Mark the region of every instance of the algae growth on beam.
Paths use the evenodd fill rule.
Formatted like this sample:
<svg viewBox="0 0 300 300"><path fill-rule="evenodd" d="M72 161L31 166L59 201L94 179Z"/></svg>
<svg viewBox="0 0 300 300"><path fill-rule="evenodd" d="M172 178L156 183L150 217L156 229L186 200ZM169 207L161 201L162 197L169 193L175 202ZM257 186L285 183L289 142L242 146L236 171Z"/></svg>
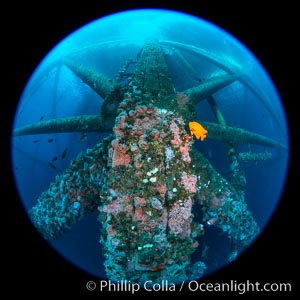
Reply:
<svg viewBox="0 0 300 300"><path fill-rule="evenodd" d="M200 85L196 86L184 91L183 93L189 96L191 102L196 105L196 104L212 95L218 91L232 83L240 78L240 75L236 74L234 75L223 73L225 74L219 74L215 76L213 76L210 80L206 81L203 81Z"/></svg>
<svg viewBox="0 0 300 300"><path fill-rule="evenodd" d="M103 132L107 130L107 129L103 127L102 117L98 115L83 115L81 116L69 117L61 118L57 118L43 121L36 123L31 124L18 128L13 132L13 136L31 135L40 134L64 133L71 132Z"/></svg>
<svg viewBox="0 0 300 300"><path fill-rule="evenodd" d="M201 122L208 131L207 137L213 139L222 141L233 145L248 144L253 144L278 148L286 150L287 148L286 146L272 139L256 133L251 132L241 128L227 125L225 126L216 123L206 122Z"/></svg>
<svg viewBox="0 0 300 300"><path fill-rule="evenodd" d="M99 95L104 99L113 89L116 84L113 80L107 77L103 74L93 69L83 65L70 60L65 60L64 63L70 70L76 74L79 78Z"/></svg>

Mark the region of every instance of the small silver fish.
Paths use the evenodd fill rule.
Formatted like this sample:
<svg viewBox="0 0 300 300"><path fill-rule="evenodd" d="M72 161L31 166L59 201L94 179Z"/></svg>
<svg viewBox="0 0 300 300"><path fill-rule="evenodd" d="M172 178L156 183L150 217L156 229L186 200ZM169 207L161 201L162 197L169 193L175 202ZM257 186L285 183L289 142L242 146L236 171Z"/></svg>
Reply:
<svg viewBox="0 0 300 300"><path fill-rule="evenodd" d="M48 164L52 169L56 170L57 169L55 165L51 162L48 162Z"/></svg>
<svg viewBox="0 0 300 300"><path fill-rule="evenodd" d="M84 141L87 140L87 134L85 133L84 132L80 138L80 141Z"/></svg>
<svg viewBox="0 0 300 300"><path fill-rule="evenodd" d="M61 158L64 159L65 158L67 154L68 148L65 148L61 155Z"/></svg>

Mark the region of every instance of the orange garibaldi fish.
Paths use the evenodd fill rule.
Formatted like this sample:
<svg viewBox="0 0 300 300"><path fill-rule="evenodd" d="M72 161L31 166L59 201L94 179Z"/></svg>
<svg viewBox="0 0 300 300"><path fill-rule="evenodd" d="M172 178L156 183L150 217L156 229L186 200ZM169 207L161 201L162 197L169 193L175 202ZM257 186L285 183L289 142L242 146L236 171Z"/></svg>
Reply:
<svg viewBox="0 0 300 300"><path fill-rule="evenodd" d="M202 142L205 139L208 132L200 123L196 122L189 122L189 128L192 136L193 134L197 139L201 139Z"/></svg>

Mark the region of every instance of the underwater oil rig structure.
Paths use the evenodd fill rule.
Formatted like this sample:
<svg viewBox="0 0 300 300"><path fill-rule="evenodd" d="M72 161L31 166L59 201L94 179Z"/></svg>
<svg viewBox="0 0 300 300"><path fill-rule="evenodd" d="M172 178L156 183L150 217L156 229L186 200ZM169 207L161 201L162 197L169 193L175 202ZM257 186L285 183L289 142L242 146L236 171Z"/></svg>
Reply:
<svg viewBox="0 0 300 300"><path fill-rule="evenodd" d="M62 63L104 100L99 114L50 119L14 129L13 136L73 132L108 132L108 136L86 151L81 153L71 163L39 197L29 212L32 222L45 239L51 240L60 238L87 214L98 211L98 219L101 224L101 238L106 276L112 281L127 280L141 284L150 280L154 283L168 280L176 285L183 281L201 278L206 272L205 259L193 260L191 255L203 247L206 227L211 225L224 233L230 244L230 250L227 254L228 261L234 260L240 251L253 242L260 230L245 202L245 174L241 165L241 161L253 161L271 159L271 154L267 152L257 153L252 151L239 153L238 146L242 144L253 144L284 149L284 145L268 137L234 126L228 125L214 97L214 93L238 80L255 95L273 116L273 111L264 98L247 80L246 76L238 68L214 54L194 46L165 40L146 42L136 59L128 59L114 78L109 78L95 70L76 62L76 56L64 59ZM184 57L185 52L192 53L218 67L219 71L207 80L198 79L199 84L184 91L176 91L172 82L163 49L172 49L184 67L197 79L197 73ZM189 122L200 122L207 132L207 138L221 141L226 150L231 172L230 179L226 179L218 173L207 158L194 146L195 138L189 131ZM207 101L217 122L202 122L197 115L196 106L201 101ZM134 66L134 72L128 72L129 66Z"/></svg>

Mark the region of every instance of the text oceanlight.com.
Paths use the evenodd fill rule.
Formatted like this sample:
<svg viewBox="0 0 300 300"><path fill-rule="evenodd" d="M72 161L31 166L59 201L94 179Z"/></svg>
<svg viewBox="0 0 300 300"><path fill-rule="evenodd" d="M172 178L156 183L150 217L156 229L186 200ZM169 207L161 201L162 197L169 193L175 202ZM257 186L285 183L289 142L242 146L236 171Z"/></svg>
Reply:
<svg viewBox="0 0 300 300"><path fill-rule="evenodd" d="M160 282L153 282L150 280L143 283L144 284L135 283L125 280L116 281L102 280L98 283L91 281L87 282L86 285L87 290L92 291L97 290L101 291L122 292L130 292L133 294L141 290L152 292L160 291L173 292L175 291L180 292L186 290L193 292L236 292L239 294L243 294L249 292L292 292L292 287L291 283L268 283L252 282L248 280L244 282L240 282L236 280L230 280L229 282L215 283L198 282L198 281L183 282L176 285L168 280L164 280Z"/></svg>
<svg viewBox="0 0 300 300"><path fill-rule="evenodd" d="M235 280L231 280L230 282L218 283L199 283L196 281L192 281L188 283L188 289L192 291L198 290L202 292L238 292L239 294L243 294L246 292L279 292L277 291L290 292L291 290L291 283L265 283L263 284L259 282L251 282L248 280L245 282L239 282Z"/></svg>

